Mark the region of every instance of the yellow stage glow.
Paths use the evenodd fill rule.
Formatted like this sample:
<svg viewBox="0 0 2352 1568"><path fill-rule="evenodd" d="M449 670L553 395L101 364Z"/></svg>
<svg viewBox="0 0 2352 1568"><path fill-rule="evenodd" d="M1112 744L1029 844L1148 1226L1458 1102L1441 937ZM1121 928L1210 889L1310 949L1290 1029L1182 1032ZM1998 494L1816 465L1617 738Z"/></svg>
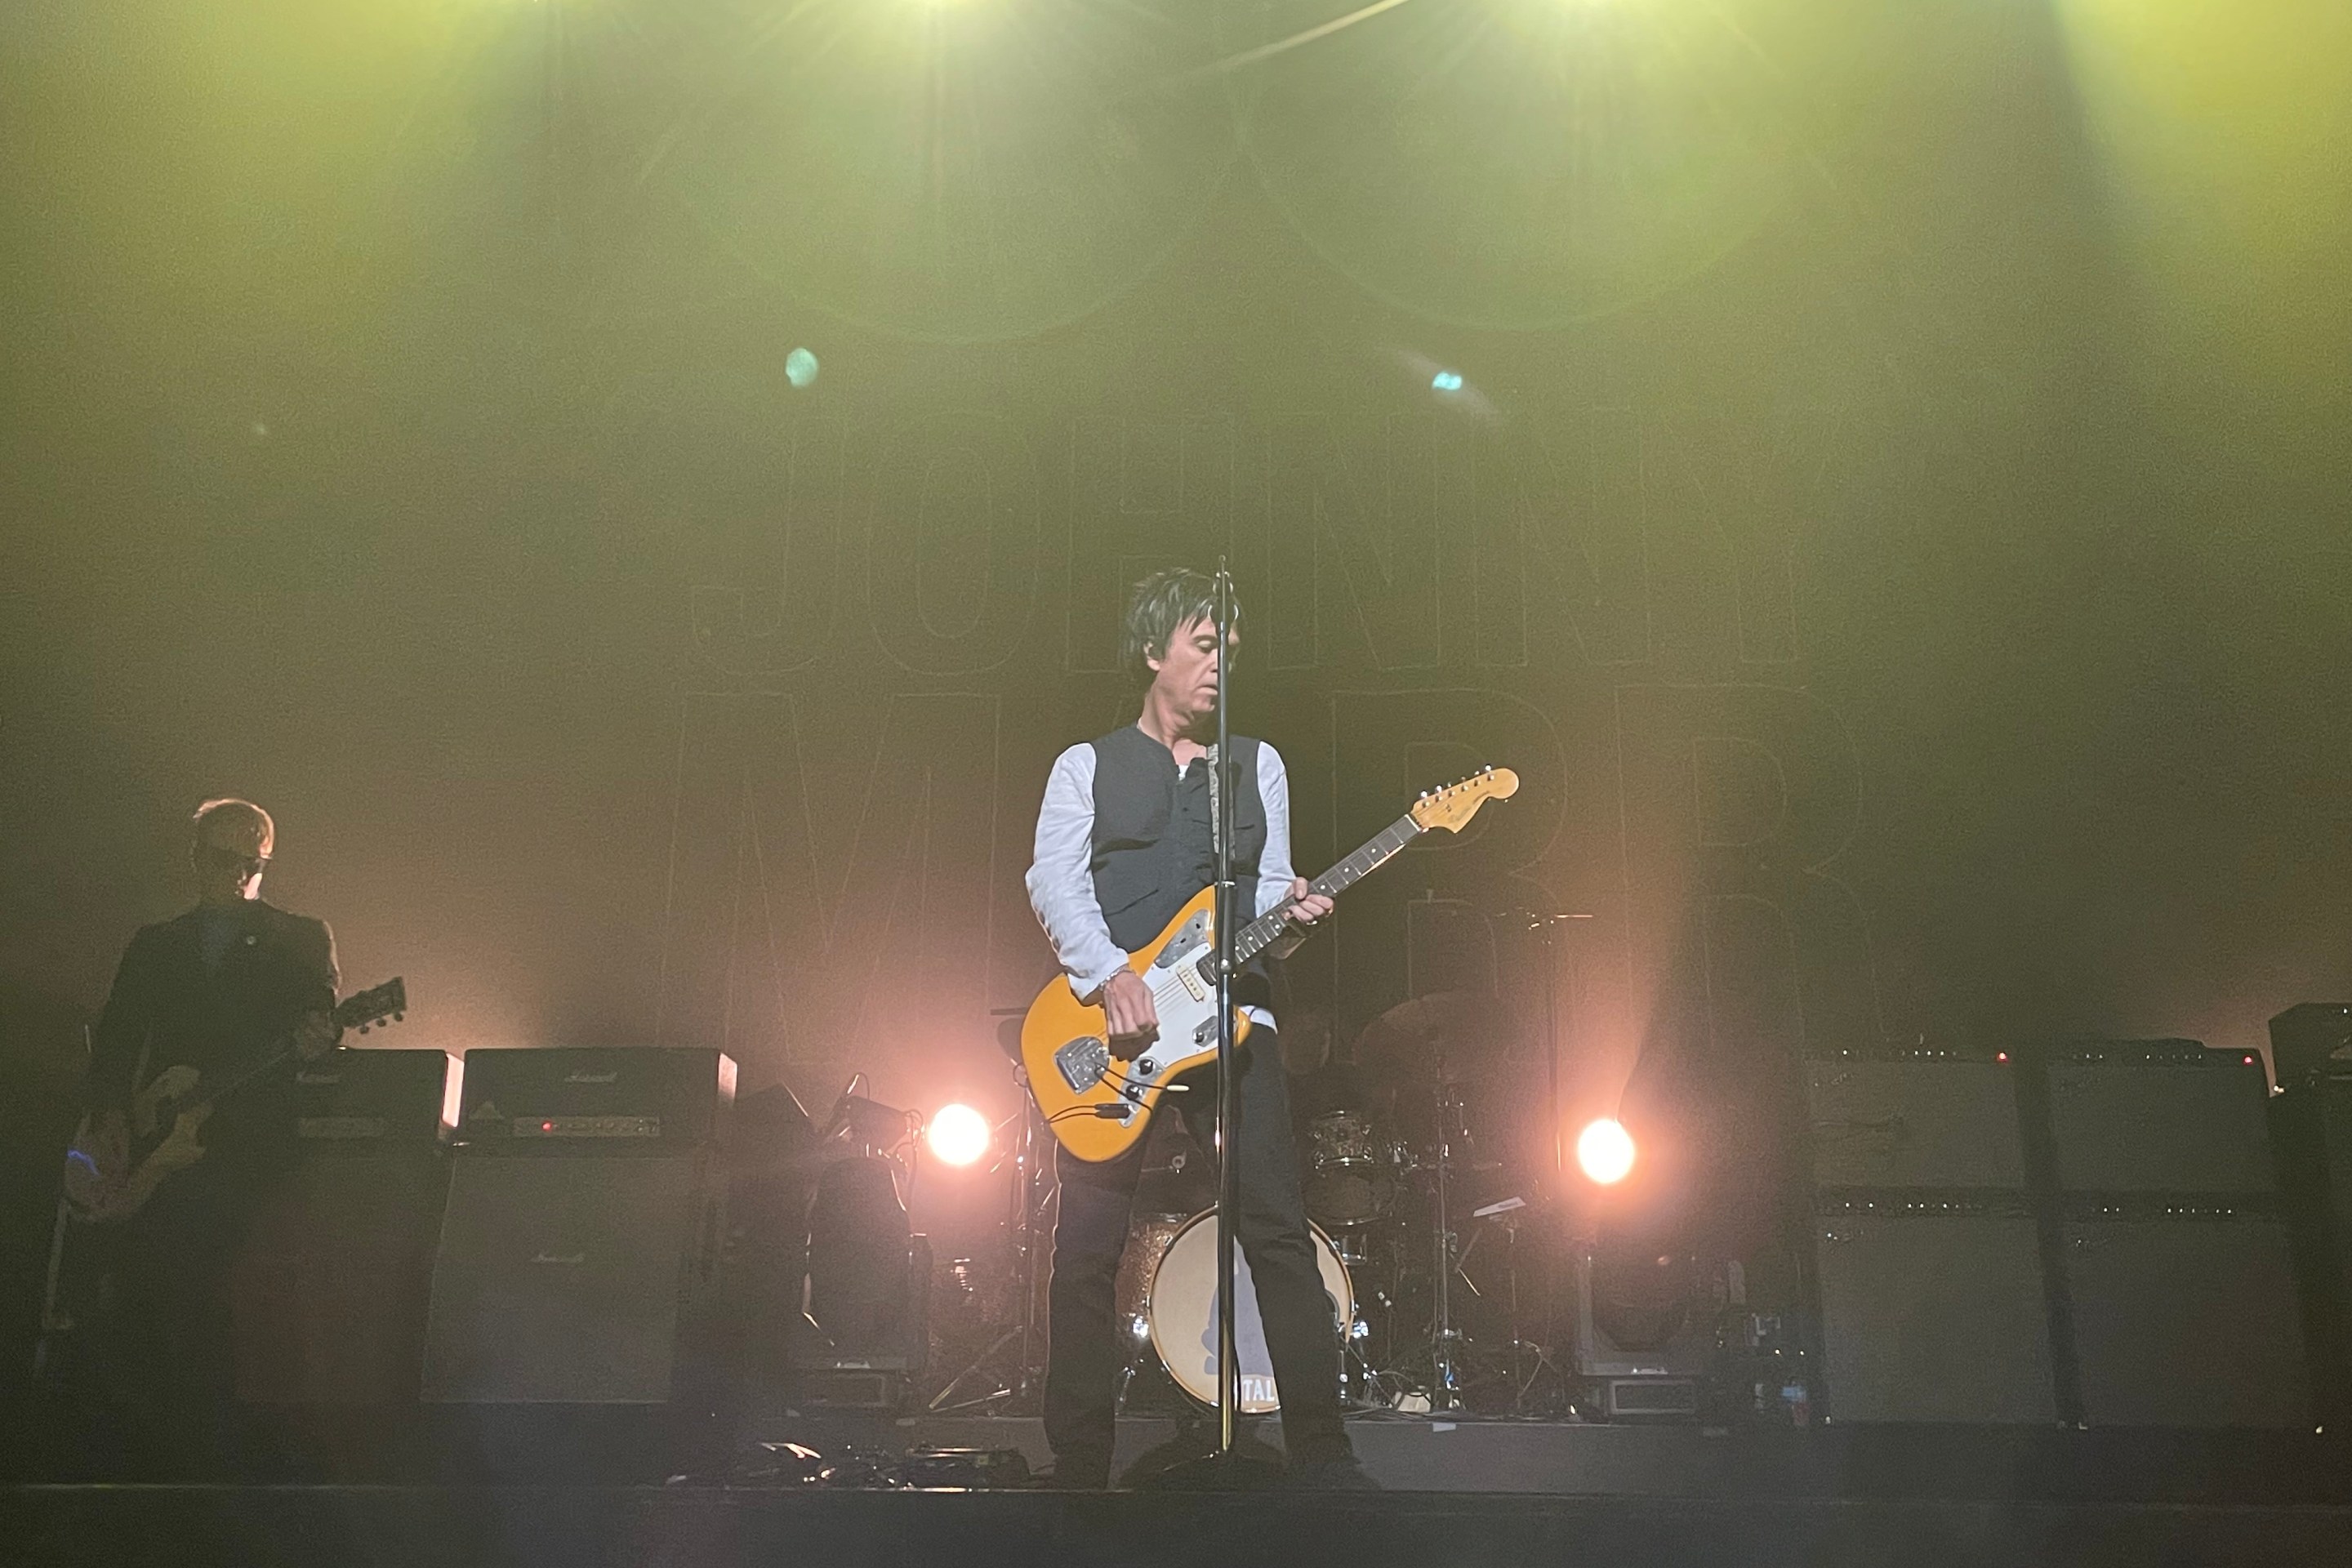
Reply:
<svg viewBox="0 0 2352 1568"><path fill-rule="evenodd" d="M1620 1122L1608 1117L1591 1121L1578 1136L1576 1150L1579 1166L1591 1180L1601 1185L1612 1185L1624 1179L1633 1166L1636 1152L1633 1140Z"/></svg>
<svg viewBox="0 0 2352 1568"><path fill-rule="evenodd" d="M969 1166L983 1157L989 1150L992 1135L990 1122L979 1110L959 1102L940 1108L931 1118L926 1135L931 1153L943 1163L957 1167Z"/></svg>

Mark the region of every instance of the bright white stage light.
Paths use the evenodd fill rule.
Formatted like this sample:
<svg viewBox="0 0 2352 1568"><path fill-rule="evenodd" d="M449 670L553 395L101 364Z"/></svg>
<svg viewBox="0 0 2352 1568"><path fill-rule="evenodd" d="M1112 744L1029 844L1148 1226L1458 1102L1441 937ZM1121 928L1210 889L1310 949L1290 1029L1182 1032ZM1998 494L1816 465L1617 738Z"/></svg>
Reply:
<svg viewBox="0 0 2352 1568"><path fill-rule="evenodd" d="M972 1164L987 1153L992 1134L989 1121L980 1111L967 1105L957 1103L943 1107L932 1116L926 1135L932 1155L945 1164L961 1167Z"/></svg>
<svg viewBox="0 0 2352 1568"><path fill-rule="evenodd" d="M1578 1163L1586 1175L1598 1184L1610 1185L1620 1182L1632 1171L1636 1152L1633 1140L1621 1123L1611 1118L1601 1118L1590 1122L1579 1135L1576 1147Z"/></svg>

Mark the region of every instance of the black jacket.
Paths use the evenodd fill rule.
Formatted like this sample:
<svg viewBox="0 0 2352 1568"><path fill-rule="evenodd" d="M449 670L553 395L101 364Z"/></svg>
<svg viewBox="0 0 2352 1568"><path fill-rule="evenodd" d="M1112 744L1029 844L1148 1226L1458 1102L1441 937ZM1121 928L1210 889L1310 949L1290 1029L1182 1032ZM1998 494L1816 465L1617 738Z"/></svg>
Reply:
<svg viewBox="0 0 2352 1568"><path fill-rule="evenodd" d="M217 969L207 969L200 947L199 910L139 930L123 954L95 1037L89 1085L91 1110L127 1109L134 1089L170 1066L189 1064L209 1078L234 1072L279 1044L303 1014L333 1008L339 979L331 935L326 924L254 900L236 911L232 938ZM203 1134L209 1163L217 1158L276 1157L289 1151L293 1137L291 1067L268 1074L216 1107Z"/></svg>

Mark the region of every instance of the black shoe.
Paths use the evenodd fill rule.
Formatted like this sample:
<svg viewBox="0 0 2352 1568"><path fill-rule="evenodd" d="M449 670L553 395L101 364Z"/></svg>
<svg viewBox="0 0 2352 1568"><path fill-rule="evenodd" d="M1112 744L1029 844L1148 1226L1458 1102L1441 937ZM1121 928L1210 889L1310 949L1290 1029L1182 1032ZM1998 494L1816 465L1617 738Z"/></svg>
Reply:
<svg viewBox="0 0 2352 1568"><path fill-rule="evenodd" d="M1291 1484L1301 1489L1337 1491L1376 1492L1384 1489L1363 1470L1359 1460L1352 1455L1294 1465L1290 1470Z"/></svg>
<svg viewBox="0 0 2352 1568"><path fill-rule="evenodd" d="M1040 1489L1098 1491L1110 1489L1110 1467L1108 1461L1096 1464L1079 1458L1057 1458L1054 1465L1034 1477L1032 1485Z"/></svg>

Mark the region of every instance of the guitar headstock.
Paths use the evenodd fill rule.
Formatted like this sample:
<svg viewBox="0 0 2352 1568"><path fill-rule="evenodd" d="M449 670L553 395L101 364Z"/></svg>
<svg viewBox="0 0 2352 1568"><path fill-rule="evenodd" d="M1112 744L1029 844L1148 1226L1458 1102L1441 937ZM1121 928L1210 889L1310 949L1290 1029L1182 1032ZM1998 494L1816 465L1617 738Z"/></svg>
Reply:
<svg viewBox="0 0 2352 1568"><path fill-rule="evenodd" d="M1423 794L1409 813L1416 824L1424 830L1442 828L1451 832L1460 833L1487 799L1507 799L1517 793L1519 780L1514 771L1489 766L1452 784Z"/></svg>
<svg viewBox="0 0 2352 1568"><path fill-rule="evenodd" d="M338 1026L363 1034L374 1027L404 1019L407 1005L404 977L396 976L387 982L352 995L339 1005L334 1015Z"/></svg>

